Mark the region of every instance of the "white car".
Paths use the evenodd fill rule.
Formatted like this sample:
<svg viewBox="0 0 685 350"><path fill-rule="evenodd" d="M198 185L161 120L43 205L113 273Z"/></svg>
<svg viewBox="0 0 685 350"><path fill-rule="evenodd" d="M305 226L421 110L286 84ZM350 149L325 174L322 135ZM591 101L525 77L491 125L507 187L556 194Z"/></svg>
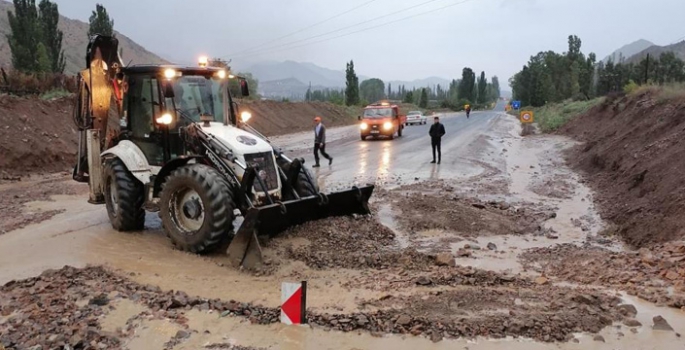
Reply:
<svg viewBox="0 0 685 350"><path fill-rule="evenodd" d="M406 125L420 124L419 125L428 123L427 122L427 116L426 116L420 111L411 111L407 113Z"/></svg>

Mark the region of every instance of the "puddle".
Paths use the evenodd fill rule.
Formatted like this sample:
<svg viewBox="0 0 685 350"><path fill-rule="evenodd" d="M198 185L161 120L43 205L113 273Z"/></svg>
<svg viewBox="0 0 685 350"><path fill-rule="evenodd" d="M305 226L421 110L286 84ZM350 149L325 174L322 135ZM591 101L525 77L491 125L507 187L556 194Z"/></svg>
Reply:
<svg viewBox="0 0 685 350"><path fill-rule="evenodd" d="M164 344L171 340L177 333L178 331L182 329L179 325L166 320L146 320L138 323L139 325L136 329L135 334L131 339L123 344L128 350L142 350L163 349L165 348Z"/></svg>
<svg viewBox="0 0 685 350"><path fill-rule="evenodd" d="M125 328L127 322L130 318L139 314L148 309L144 306L127 299L120 299L110 305L115 307L102 317L100 321L101 330L108 332L116 332L118 328Z"/></svg>
<svg viewBox="0 0 685 350"><path fill-rule="evenodd" d="M380 223L395 233L395 238L399 245L402 250L412 245L407 234L401 230L398 224L395 219L396 215L402 215L393 209L391 203L381 203L379 207L377 214L378 219Z"/></svg>

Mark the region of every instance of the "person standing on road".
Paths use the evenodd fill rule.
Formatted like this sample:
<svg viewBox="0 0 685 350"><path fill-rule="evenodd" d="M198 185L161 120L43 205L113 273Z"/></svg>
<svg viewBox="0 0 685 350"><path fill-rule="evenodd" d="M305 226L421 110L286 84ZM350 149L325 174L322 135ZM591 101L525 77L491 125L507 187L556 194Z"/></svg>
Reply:
<svg viewBox="0 0 685 350"><path fill-rule="evenodd" d="M326 136L326 129L321 121L321 117L316 116L314 120L315 124L315 132L314 151L315 163L312 167L320 167L319 160L319 150L325 159L329 159L329 165L331 165L334 159L328 155L325 150Z"/></svg>
<svg viewBox="0 0 685 350"><path fill-rule="evenodd" d="M466 108L465 108L467 119L469 118L471 110L471 106L470 105L466 105Z"/></svg>
<svg viewBox="0 0 685 350"><path fill-rule="evenodd" d="M441 139L445 134L445 130L444 125L439 122L439 117L434 117L434 124L430 126L429 133L431 140L433 159L431 163L436 163L436 149L438 157L437 164L441 164Z"/></svg>

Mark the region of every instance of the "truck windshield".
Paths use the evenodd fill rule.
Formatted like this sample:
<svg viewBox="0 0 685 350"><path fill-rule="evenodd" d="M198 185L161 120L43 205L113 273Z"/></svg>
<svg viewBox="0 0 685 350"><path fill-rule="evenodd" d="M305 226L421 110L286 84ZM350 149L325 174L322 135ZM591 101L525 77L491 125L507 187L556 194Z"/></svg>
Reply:
<svg viewBox="0 0 685 350"><path fill-rule="evenodd" d="M199 122L201 114L211 115L216 122L224 122L224 113L226 104L224 91L226 87L223 81L202 76L184 76L174 81L174 102L176 107L183 111L195 121Z"/></svg>
<svg viewBox="0 0 685 350"><path fill-rule="evenodd" d="M364 117L372 119L377 118L381 118L390 117L393 115L392 110L392 108L369 108L364 110Z"/></svg>

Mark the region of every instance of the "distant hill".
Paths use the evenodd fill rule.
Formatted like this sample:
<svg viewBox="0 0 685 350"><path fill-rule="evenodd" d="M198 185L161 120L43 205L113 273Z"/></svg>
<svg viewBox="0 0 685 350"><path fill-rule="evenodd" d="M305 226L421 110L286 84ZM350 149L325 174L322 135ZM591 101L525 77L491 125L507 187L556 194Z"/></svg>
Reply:
<svg viewBox="0 0 685 350"><path fill-rule="evenodd" d="M675 44L664 46L653 45L646 49L634 55L627 60L627 62L632 63L637 63L642 61L649 53L650 57L656 58L660 57L662 53L669 52L673 52L681 59L685 60L685 40Z"/></svg>
<svg viewBox="0 0 685 350"><path fill-rule="evenodd" d="M284 79L265 81L259 81L258 87L258 91L261 96L270 99L274 99L287 98L294 101L303 100L310 85L306 84L295 78ZM320 85L312 85L312 90L322 90L328 88ZM342 87L338 87L337 89L342 89Z"/></svg>
<svg viewBox="0 0 685 350"><path fill-rule="evenodd" d="M63 44L63 49L65 53L66 63L65 73L70 74L74 74L84 68L89 25L81 21L71 19L61 16L58 26L64 33ZM116 35L119 40L119 47L123 49L122 59L126 65L130 61L135 64L153 63L151 64L167 63L167 61L147 50L129 38L116 31ZM13 9L13 4L4 0L0 0L0 67L11 67L11 53L6 35L11 33L8 19L7 12Z"/></svg>
<svg viewBox="0 0 685 350"><path fill-rule="evenodd" d="M285 97L292 99L303 98L310 83L313 90L319 90L327 88L334 89L341 89L345 87L346 78L344 70L335 70L322 67L312 63L289 61L279 62L271 61L245 65L236 65L236 70L250 72L259 82L259 93L266 97L273 98ZM423 79L408 81L384 81L386 85L390 83L395 91L400 85L404 85L407 89L427 87L433 87L439 84L443 87L449 86L450 80L437 77L431 77ZM370 78L359 74L359 82Z"/></svg>
<svg viewBox="0 0 685 350"><path fill-rule="evenodd" d="M313 85L334 88L345 87L345 73L344 69L336 70L320 67L312 63L291 61L277 62L263 62L254 64L245 68L240 68L237 70L251 72L260 82L277 81L289 79L293 78L307 85L310 83ZM360 82L367 77L359 76Z"/></svg>
<svg viewBox="0 0 685 350"><path fill-rule="evenodd" d="M627 59L636 54L650 47L656 45L648 40L641 39L636 41L629 44L625 45L603 59L605 63L611 60L616 63L620 62L621 58Z"/></svg>
<svg viewBox="0 0 685 350"><path fill-rule="evenodd" d="M419 88L429 87L432 88L439 85L444 89L448 88L451 81L443 78L437 77L430 77L411 81L395 81L385 82L387 89L387 84L390 83L395 90L399 85L404 85L406 89Z"/></svg>

